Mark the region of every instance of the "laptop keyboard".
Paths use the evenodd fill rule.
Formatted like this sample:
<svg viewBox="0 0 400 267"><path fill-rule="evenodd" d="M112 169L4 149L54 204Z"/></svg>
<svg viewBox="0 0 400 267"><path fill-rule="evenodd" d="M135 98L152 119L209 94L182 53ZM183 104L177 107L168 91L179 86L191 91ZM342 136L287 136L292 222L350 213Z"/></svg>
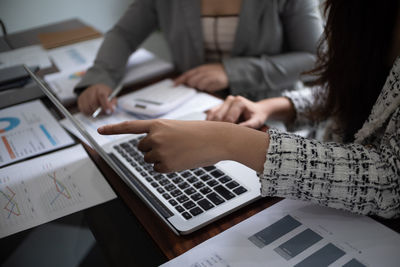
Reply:
<svg viewBox="0 0 400 267"><path fill-rule="evenodd" d="M192 218L221 204L231 200L247 191L248 190L236 181L214 166L193 169L180 172L164 174L153 171L153 164L146 163L143 158L143 153L137 149L137 145L141 138L136 138L113 147L115 150L130 163L133 168L142 175L144 179L151 187L155 188L159 195L166 200L187 220Z"/></svg>

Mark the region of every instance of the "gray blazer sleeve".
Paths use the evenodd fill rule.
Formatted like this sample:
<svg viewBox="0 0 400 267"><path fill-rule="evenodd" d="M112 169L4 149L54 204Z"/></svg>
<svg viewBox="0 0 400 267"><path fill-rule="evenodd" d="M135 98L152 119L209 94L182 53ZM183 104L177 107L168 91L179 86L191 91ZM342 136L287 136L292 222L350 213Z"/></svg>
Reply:
<svg viewBox="0 0 400 267"><path fill-rule="evenodd" d="M226 59L223 63L228 76L231 93L235 95L243 95L253 99L259 99L258 94L262 97L271 97L280 95L281 89L289 89L300 77L301 72L311 69L314 65L316 57L316 49L318 41L322 33L322 23L318 7L318 2L313 0L290 0L285 3L279 16L284 32L286 51L280 54L270 55L263 55L256 57L234 57ZM268 34L268 32L262 32L258 34Z"/></svg>
<svg viewBox="0 0 400 267"><path fill-rule="evenodd" d="M104 41L101 46L96 57L94 64L87 72L81 81L76 87L75 92L79 93L88 86L97 83L105 84L111 87L115 86L117 82L121 79L124 73L127 61L130 55L158 26L156 11L154 7L153 1L145 0L135 0L114 27L110 31L106 33Z"/></svg>

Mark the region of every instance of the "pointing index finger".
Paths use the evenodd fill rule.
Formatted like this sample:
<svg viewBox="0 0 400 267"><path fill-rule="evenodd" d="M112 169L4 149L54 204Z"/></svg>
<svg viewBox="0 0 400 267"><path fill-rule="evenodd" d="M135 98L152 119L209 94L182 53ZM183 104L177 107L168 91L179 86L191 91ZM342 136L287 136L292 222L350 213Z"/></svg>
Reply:
<svg viewBox="0 0 400 267"><path fill-rule="evenodd" d="M102 134L102 135L123 134L133 134L148 133L151 125L152 121L148 120L139 120L135 121L126 121L121 123L105 125L97 129L98 133Z"/></svg>

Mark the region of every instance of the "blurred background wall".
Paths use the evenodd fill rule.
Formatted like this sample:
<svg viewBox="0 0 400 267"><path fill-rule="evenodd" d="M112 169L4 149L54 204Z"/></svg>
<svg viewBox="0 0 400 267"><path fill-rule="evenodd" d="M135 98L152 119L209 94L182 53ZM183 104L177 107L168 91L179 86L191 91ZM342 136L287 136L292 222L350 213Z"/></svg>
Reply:
<svg viewBox="0 0 400 267"><path fill-rule="evenodd" d="M32 28L72 18L77 18L104 33L110 29L118 20L127 8L134 0L0 0L0 18L5 25L9 34ZM170 61L169 53L164 39L160 33L155 33L142 45L162 58Z"/></svg>

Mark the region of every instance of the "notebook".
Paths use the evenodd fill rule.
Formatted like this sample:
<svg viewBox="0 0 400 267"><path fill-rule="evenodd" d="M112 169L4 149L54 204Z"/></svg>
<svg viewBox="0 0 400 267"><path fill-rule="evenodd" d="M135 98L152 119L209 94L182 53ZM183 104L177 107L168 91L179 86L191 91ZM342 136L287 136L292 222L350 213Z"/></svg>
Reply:
<svg viewBox="0 0 400 267"><path fill-rule="evenodd" d="M260 197L260 184L255 171L239 163L231 161L222 161L213 166L188 170L177 173L160 174L154 171L152 165L144 162L143 155L137 148L137 144L144 135L130 135L107 144L103 147L99 145L52 93L50 89L34 74L27 67L26 70L39 86L44 93L63 114L78 130L92 147L146 205L177 235L190 233L228 214Z"/></svg>

